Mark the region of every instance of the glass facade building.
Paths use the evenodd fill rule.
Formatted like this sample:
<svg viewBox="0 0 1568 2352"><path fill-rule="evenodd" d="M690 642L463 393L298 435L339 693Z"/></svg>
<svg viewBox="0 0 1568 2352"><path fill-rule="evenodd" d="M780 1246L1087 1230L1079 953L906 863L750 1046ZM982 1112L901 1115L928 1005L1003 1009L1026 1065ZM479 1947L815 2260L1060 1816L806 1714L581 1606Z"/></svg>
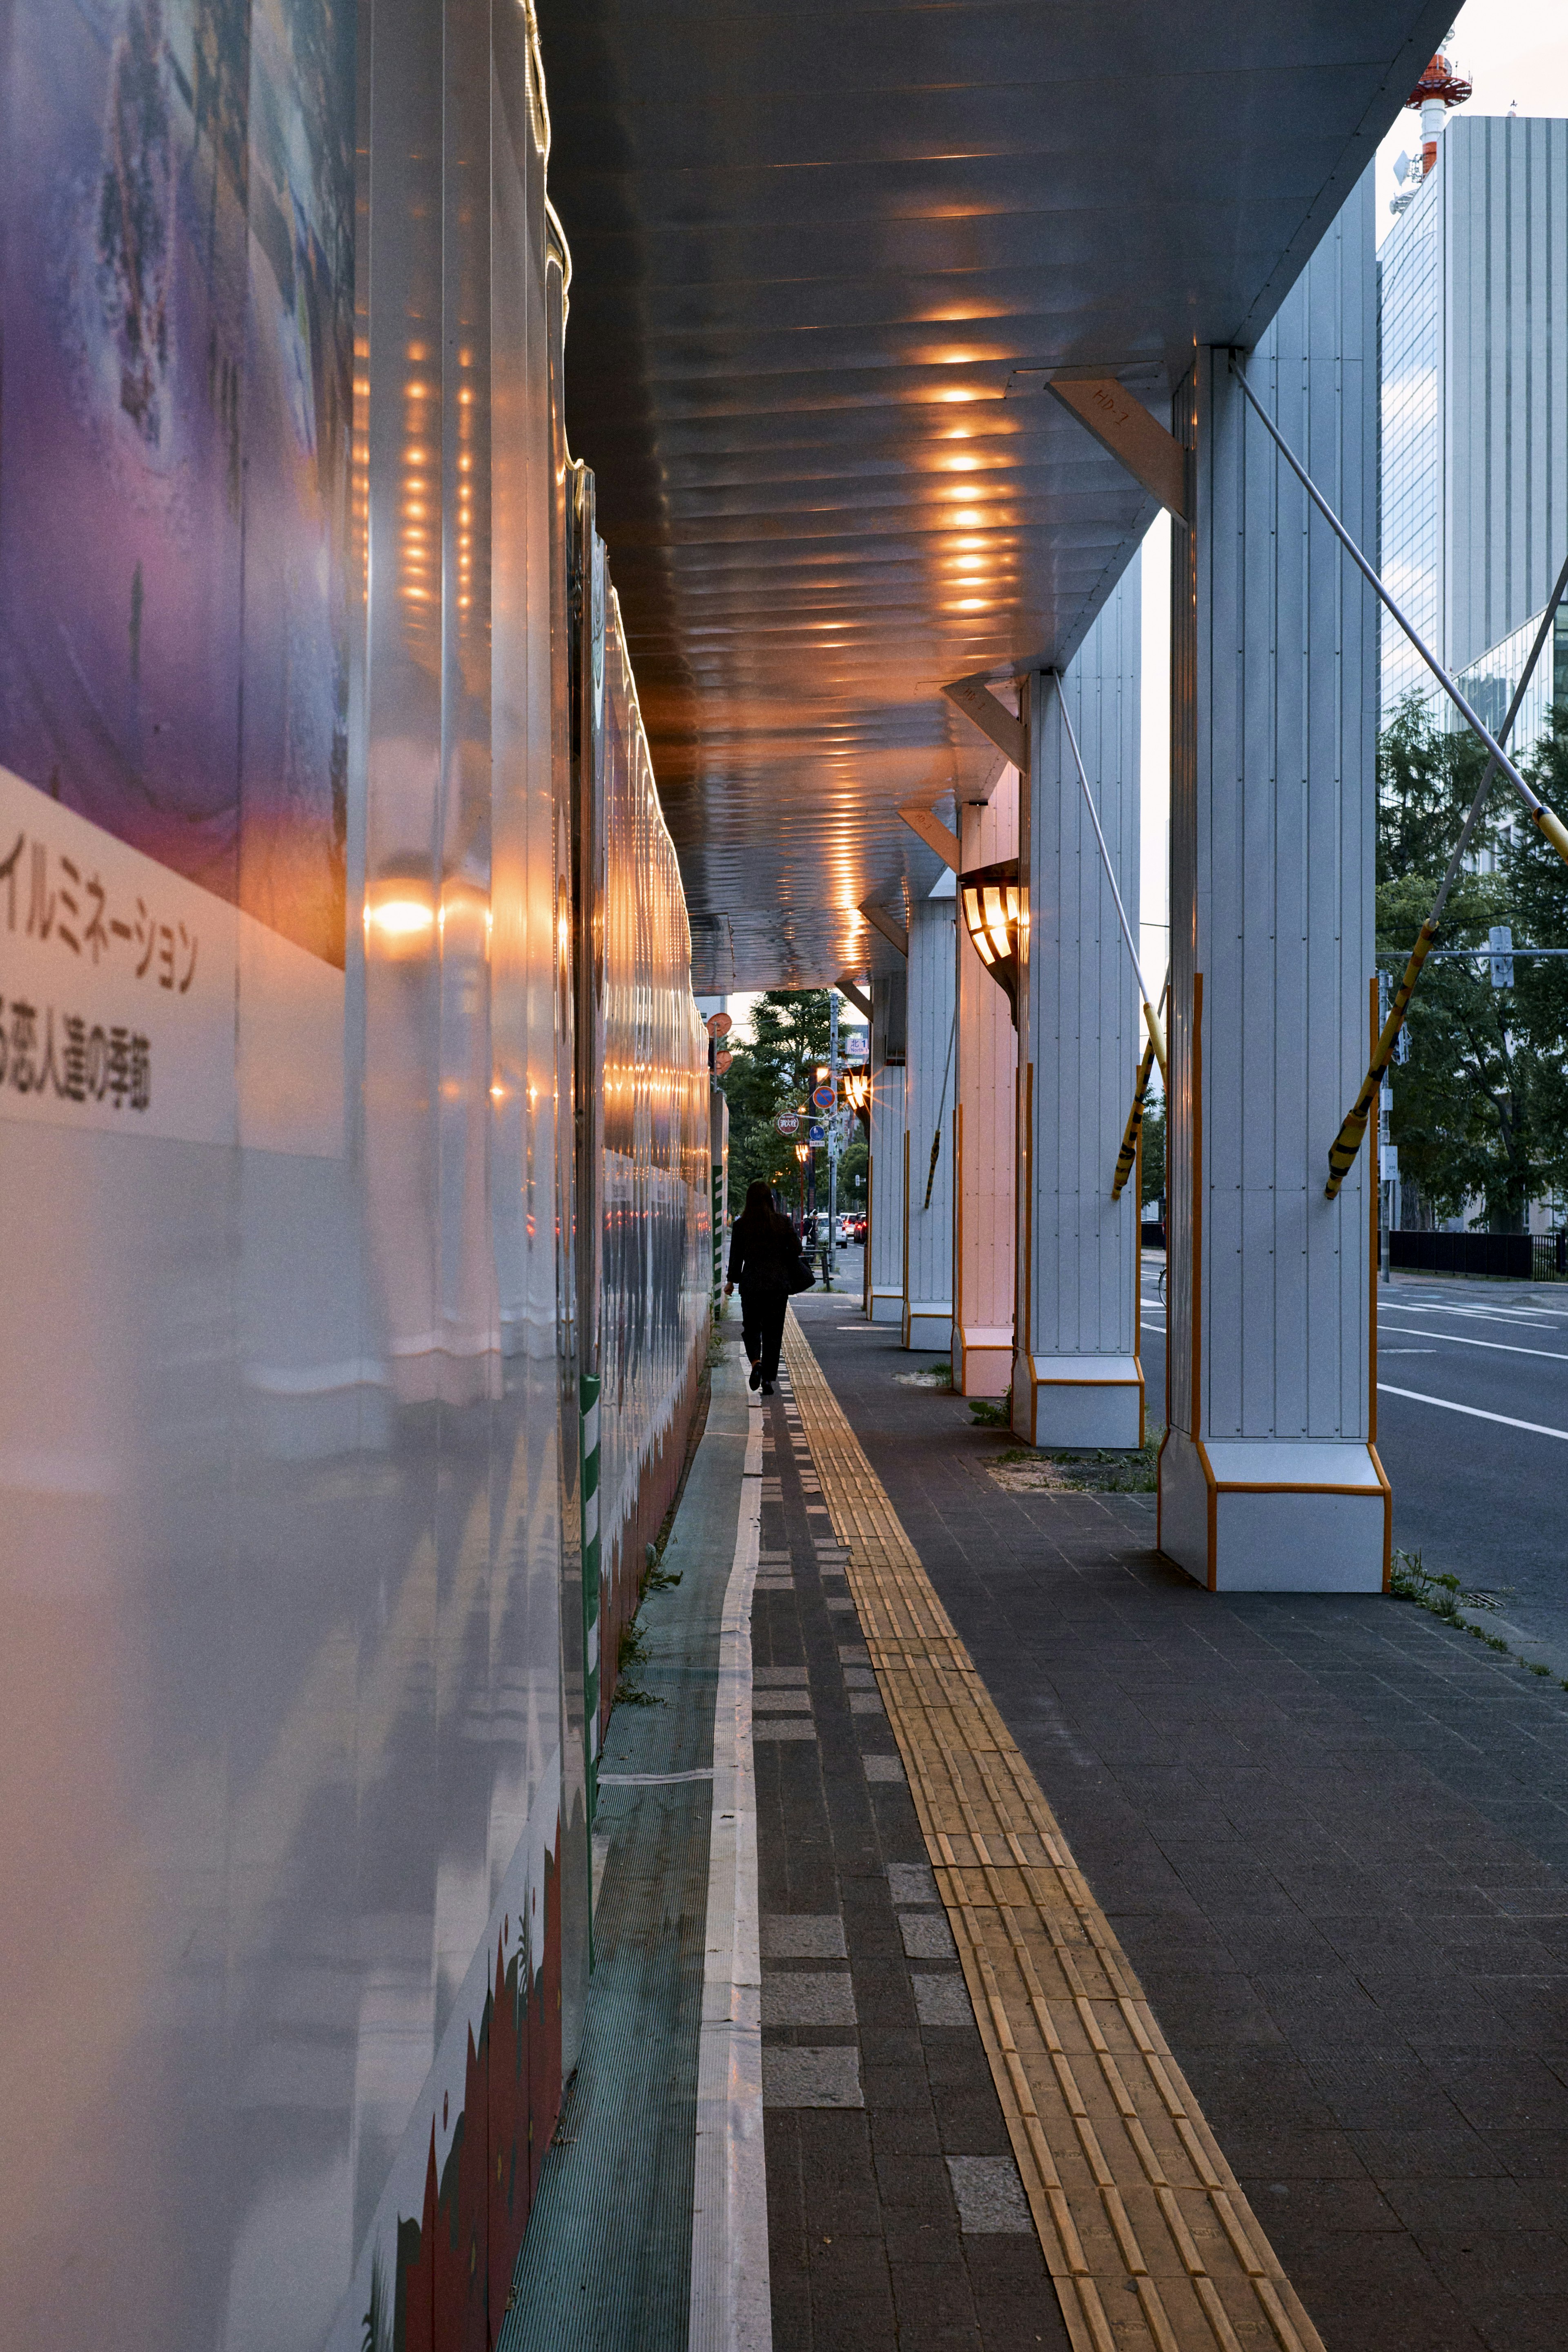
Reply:
<svg viewBox="0 0 1568 2352"><path fill-rule="evenodd" d="M1568 121L1458 115L1450 120L1433 171L1388 236L1380 257L1380 516L1382 571L1389 587L1444 665L1481 688L1480 716L1500 719L1568 545ZM1385 724L1405 696L1415 691L1446 717L1447 703L1398 626L1384 614L1381 625L1381 714ZM1527 750L1542 729L1551 699L1568 690L1568 641L1560 635L1517 722L1516 741Z"/></svg>

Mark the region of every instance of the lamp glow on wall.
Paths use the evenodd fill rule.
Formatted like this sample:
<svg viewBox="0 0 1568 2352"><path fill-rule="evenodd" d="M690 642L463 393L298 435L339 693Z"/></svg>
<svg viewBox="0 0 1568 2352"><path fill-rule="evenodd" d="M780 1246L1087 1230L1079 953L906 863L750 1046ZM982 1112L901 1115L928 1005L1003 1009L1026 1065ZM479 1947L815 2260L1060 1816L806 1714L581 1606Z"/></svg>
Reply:
<svg viewBox="0 0 1568 2352"><path fill-rule="evenodd" d="M367 949L388 961L421 961L428 955L437 927L437 895L427 857L396 856L388 859L367 886L363 916Z"/></svg>
<svg viewBox="0 0 1568 2352"><path fill-rule="evenodd" d="M1018 862L1016 858L963 872L959 878L959 896L965 929L983 964L1008 997L1015 1030L1017 1024L1020 931L1025 919Z"/></svg>

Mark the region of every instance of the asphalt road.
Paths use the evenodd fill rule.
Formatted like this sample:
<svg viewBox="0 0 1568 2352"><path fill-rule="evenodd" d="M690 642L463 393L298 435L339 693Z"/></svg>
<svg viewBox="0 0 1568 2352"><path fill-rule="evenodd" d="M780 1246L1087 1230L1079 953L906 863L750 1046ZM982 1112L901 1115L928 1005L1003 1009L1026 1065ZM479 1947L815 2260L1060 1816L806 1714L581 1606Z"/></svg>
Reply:
<svg viewBox="0 0 1568 2352"><path fill-rule="evenodd" d="M1394 1490L1395 1546L1420 1556L1430 1572L1458 1574L1466 1591L1483 1597L1499 1631L1568 1676L1568 1287L1398 1276L1379 1290L1378 1450ZM1143 1259L1143 1359L1152 1421L1163 1417L1164 1315L1156 1292L1163 1257ZM858 1304L864 1255L858 1246L839 1252L834 1286Z"/></svg>
<svg viewBox="0 0 1568 2352"><path fill-rule="evenodd" d="M1488 1597L1502 1633L1512 1624L1539 1657L1568 1675L1568 1287L1396 1276L1379 1292L1377 1446L1394 1492L1394 1546L1419 1554L1429 1571L1457 1573L1467 1591ZM1147 1256L1143 1267L1143 1360L1152 1414L1163 1411L1163 1313L1157 1297L1158 1257Z"/></svg>

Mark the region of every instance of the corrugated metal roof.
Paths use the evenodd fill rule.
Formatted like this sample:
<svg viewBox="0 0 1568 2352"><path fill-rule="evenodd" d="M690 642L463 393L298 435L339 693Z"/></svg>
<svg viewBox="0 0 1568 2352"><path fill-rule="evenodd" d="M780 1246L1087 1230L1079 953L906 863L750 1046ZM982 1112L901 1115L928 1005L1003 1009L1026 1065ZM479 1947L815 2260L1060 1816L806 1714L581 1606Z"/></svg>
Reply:
<svg viewBox="0 0 1568 2352"><path fill-rule="evenodd" d="M550 184L574 256L566 384L572 446L593 467L664 803L683 866L701 990L808 983L876 961L858 905L934 880L936 864L895 816L900 803L932 803L985 774L994 756L939 695L944 680L1067 660L1146 529L1153 505L1041 386L1043 370L1071 365L1115 373L1161 415L1193 342L1253 341L1366 163L1448 22L1415 0L1193 0L1182 9L1013 1L802 8L706 0L538 0L554 133Z"/></svg>

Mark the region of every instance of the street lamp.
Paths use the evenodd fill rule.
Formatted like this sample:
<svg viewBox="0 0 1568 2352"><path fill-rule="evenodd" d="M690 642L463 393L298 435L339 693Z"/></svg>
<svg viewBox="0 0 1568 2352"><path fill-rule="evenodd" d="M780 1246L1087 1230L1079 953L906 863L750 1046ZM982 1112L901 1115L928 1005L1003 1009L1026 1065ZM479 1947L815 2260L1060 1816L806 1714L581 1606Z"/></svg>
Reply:
<svg viewBox="0 0 1568 2352"><path fill-rule="evenodd" d="M1017 1024L1019 935L1024 919L1018 860L1015 858L967 871L959 877L960 900L966 929L979 959L1008 997L1015 1030Z"/></svg>
<svg viewBox="0 0 1568 2352"><path fill-rule="evenodd" d="M847 1100L868 1134L871 1087L869 1076L866 1071L846 1070L844 1083Z"/></svg>

